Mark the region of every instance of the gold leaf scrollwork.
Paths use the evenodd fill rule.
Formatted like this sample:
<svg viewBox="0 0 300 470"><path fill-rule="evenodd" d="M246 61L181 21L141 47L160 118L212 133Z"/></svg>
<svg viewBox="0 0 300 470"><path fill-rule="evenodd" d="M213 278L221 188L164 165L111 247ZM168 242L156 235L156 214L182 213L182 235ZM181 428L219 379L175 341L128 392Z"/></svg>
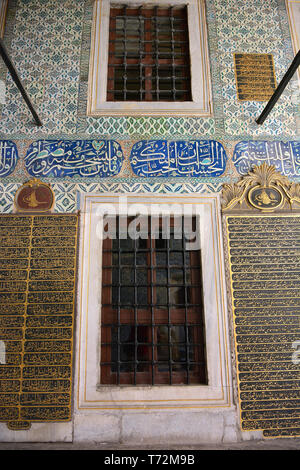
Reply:
<svg viewBox="0 0 300 470"><path fill-rule="evenodd" d="M247 199L249 209L249 201L252 208L259 208L250 202L247 196L248 196L253 188L278 188L284 197L284 203L287 203L291 209L294 203L300 204L300 184L290 182L288 178L277 171L274 166L263 163L261 166L255 165L250 172L235 183L229 184L224 184L223 187L221 196L222 210L227 211L233 209L238 203L240 208Z"/></svg>

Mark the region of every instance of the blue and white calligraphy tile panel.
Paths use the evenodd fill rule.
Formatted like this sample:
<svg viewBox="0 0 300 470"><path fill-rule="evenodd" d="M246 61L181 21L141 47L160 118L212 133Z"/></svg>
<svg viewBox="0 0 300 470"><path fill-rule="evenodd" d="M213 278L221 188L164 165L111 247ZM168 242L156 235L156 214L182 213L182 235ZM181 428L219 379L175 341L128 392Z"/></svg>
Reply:
<svg viewBox="0 0 300 470"><path fill-rule="evenodd" d="M291 141L287 142L275 141L242 141L237 144L234 150L233 158L233 162L239 174L242 175L247 174L254 165L260 165L265 162L269 165L274 165L277 171L288 177L300 177L300 141Z"/></svg>
<svg viewBox="0 0 300 470"><path fill-rule="evenodd" d="M218 142L210 140L177 141L157 140L143 140L134 144L131 151L130 160L133 171L137 176L146 177L217 177L223 174L225 170L227 159L226 153L222 145Z"/></svg>
<svg viewBox="0 0 300 470"><path fill-rule="evenodd" d="M118 142L111 140L81 140L71 141L39 140L30 145L25 156L25 165L28 172L31 176L38 177L54 177L59 178L76 176L83 177L109 177L117 175L120 171L123 163L124 158L121 146Z"/></svg>
<svg viewBox="0 0 300 470"><path fill-rule="evenodd" d="M18 151L15 143L11 141L7 140L1 140L0 143L0 177L5 177L11 174L14 170L16 166L18 158Z"/></svg>

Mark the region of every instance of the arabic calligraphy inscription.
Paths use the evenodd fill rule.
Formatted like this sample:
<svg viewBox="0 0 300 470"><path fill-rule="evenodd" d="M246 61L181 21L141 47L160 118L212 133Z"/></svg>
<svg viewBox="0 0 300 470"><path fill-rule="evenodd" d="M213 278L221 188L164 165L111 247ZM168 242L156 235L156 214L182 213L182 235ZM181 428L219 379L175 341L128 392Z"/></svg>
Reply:
<svg viewBox="0 0 300 470"><path fill-rule="evenodd" d="M59 177L57 178L77 176L84 177L108 177L117 175L120 172L124 158L120 144L112 140L95 140L91 141L85 140L72 141L62 140L38 140L29 146L25 159L26 168L30 175L37 177Z"/></svg>
<svg viewBox="0 0 300 470"><path fill-rule="evenodd" d="M16 144L11 141L4 140L0 140L0 177L4 177L10 175L14 170L16 166L18 158L18 151L16 145Z"/></svg>
<svg viewBox="0 0 300 470"><path fill-rule="evenodd" d="M300 176L300 142L294 141L285 142L277 141L242 141L237 144L234 150L233 159L234 164L239 174L243 175L249 172L253 165L259 165L263 163L275 166L276 170L283 174L283 175L291 177Z"/></svg>
<svg viewBox="0 0 300 470"><path fill-rule="evenodd" d="M29 428L32 421L54 421L69 420L71 415L71 393L72 347L74 312L74 295L77 228L78 217L74 215L33 215L25 216L0 216L1 257L0 262L0 341L5 347L5 363L0 363L0 421L8 422L8 427L13 430L24 430ZM10 237L12 229L15 235Z"/></svg>
<svg viewBox="0 0 300 470"><path fill-rule="evenodd" d="M270 99L276 88L276 81L272 54L240 53L234 53L234 60L237 92L239 101L267 101Z"/></svg>
<svg viewBox="0 0 300 470"><path fill-rule="evenodd" d="M237 354L238 382L241 411L241 425L243 430L262 430L265 437L300 436L299 400L299 363L293 361L293 344L299 340L300 336L299 324L300 308L299 298L300 284L300 216L266 216L230 216L226 218L227 224L236 347ZM257 200L269 204L271 192Z"/></svg>
<svg viewBox="0 0 300 470"><path fill-rule="evenodd" d="M134 173L139 176L146 177L216 177L222 175L225 170L227 160L227 156L224 147L218 142L211 140L175 141L156 140L146 140L135 143L131 151L130 160Z"/></svg>

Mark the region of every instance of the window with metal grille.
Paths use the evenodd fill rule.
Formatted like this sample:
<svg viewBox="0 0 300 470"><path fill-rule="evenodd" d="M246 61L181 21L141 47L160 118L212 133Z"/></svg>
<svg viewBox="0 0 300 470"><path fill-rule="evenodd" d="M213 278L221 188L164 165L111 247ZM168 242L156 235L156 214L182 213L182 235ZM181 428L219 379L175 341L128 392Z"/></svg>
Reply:
<svg viewBox="0 0 300 470"><path fill-rule="evenodd" d="M156 385L163 384L207 384L204 337L201 262L200 250L188 250L185 236L179 237L178 233L184 234L184 217L171 217L169 228L169 236L166 237L162 228L162 220L147 219L147 233L143 233L141 238L133 239L127 236L127 228L132 220L126 217L117 217L115 237L103 239L101 344L101 384L127 385L148 384ZM196 226L196 217L192 217L193 232Z"/></svg>
<svg viewBox="0 0 300 470"><path fill-rule="evenodd" d="M107 82L107 101L191 101L190 57L189 52L189 40L187 14L187 6L166 8L158 6L148 7L144 6L136 7L125 5L117 8L111 6L110 13L108 73Z"/></svg>

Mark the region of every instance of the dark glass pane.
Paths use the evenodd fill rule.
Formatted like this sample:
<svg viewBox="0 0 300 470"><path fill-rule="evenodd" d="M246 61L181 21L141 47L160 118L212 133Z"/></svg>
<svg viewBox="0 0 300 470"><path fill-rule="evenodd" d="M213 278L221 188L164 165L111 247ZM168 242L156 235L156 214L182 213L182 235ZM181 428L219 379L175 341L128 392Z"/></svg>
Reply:
<svg viewBox="0 0 300 470"><path fill-rule="evenodd" d="M183 264L183 253L181 252L170 252L170 265L175 265L182 266Z"/></svg>
<svg viewBox="0 0 300 470"><path fill-rule="evenodd" d="M120 372L133 372L134 370L134 363L122 363L121 361L120 368Z"/></svg>
<svg viewBox="0 0 300 470"><path fill-rule="evenodd" d="M162 266L166 266L167 264L167 253L163 252L156 252L155 256L156 260L156 264Z"/></svg>
<svg viewBox="0 0 300 470"><path fill-rule="evenodd" d="M120 341L121 343L134 342L135 338L135 327L131 325L124 325L120 326ZM117 328L114 329L117 330Z"/></svg>
<svg viewBox="0 0 300 470"><path fill-rule="evenodd" d="M127 253L125 252L120 254L120 264L123 265L134 265L134 254L132 253Z"/></svg>
<svg viewBox="0 0 300 470"><path fill-rule="evenodd" d="M139 343L143 343L151 341L150 340L149 336L150 328L147 326L138 326L137 329L137 339Z"/></svg>
<svg viewBox="0 0 300 470"><path fill-rule="evenodd" d="M147 285L148 283L148 271L147 269L139 268L136 271L136 281L138 285Z"/></svg>
<svg viewBox="0 0 300 470"><path fill-rule="evenodd" d="M158 238L160 239L155 239L155 248L158 249L166 249L167 247L167 241L166 239Z"/></svg>
<svg viewBox="0 0 300 470"><path fill-rule="evenodd" d="M128 251L132 251L134 250L135 242L134 240L127 238L129 239L121 239L120 242L120 246L121 250Z"/></svg>
<svg viewBox="0 0 300 470"><path fill-rule="evenodd" d="M170 239L170 249L173 250L182 250L182 239L178 240L180 239Z"/></svg>
<svg viewBox="0 0 300 470"><path fill-rule="evenodd" d="M137 366L137 372L148 372L152 369L150 369L151 365L151 362L145 362L147 363L142 362L144 363L138 363ZM145 383L151 383L151 376L149 373L149 377L147 382Z"/></svg>
<svg viewBox="0 0 300 470"><path fill-rule="evenodd" d="M121 287L121 296L120 301L121 305L125 305L130 306L134 304L135 302L134 288L128 287Z"/></svg>
<svg viewBox="0 0 300 470"><path fill-rule="evenodd" d="M134 283L134 269L124 268L122 268L121 271L121 283L123 284L130 285Z"/></svg>
<svg viewBox="0 0 300 470"><path fill-rule="evenodd" d="M157 269L154 271L155 275L155 282L158 284L166 284L167 282L167 269Z"/></svg>
<svg viewBox="0 0 300 470"><path fill-rule="evenodd" d="M169 342L169 330L168 326L158 326L157 329L157 342L160 343L165 343Z"/></svg>
<svg viewBox="0 0 300 470"><path fill-rule="evenodd" d="M111 290L111 299L110 301L118 302L120 301L119 296L119 288L117 287L112 287ZM102 300L104 304L110 303L106 300L108 300L108 298L106 298ZM104 294L106 289L104 287L103 290L103 294Z"/></svg>
<svg viewBox="0 0 300 470"><path fill-rule="evenodd" d="M126 344L127 345L122 345L120 348L120 358L121 362L125 362L136 359L135 358L135 349L134 345Z"/></svg>
<svg viewBox="0 0 300 470"><path fill-rule="evenodd" d="M113 239L112 242L112 249L115 250L119 250L119 239Z"/></svg>
<svg viewBox="0 0 300 470"><path fill-rule="evenodd" d="M147 255L146 251L145 253L141 252L137 252L139 253L136 253L136 264L139 265L147 265Z"/></svg>
<svg viewBox="0 0 300 470"><path fill-rule="evenodd" d="M138 305L147 305L148 301L148 288L146 287L138 287L137 290L137 301Z"/></svg>
<svg viewBox="0 0 300 470"><path fill-rule="evenodd" d="M138 238L136 241L137 245L137 249L147 249L148 245L148 240L146 239Z"/></svg>
<svg viewBox="0 0 300 470"><path fill-rule="evenodd" d="M157 360L160 361L169 361L169 346L164 346L160 345L158 346L157 347Z"/></svg>
<svg viewBox="0 0 300 470"><path fill-rule="evenodd" d="M184 271L181 269L171 268L170 271L170 284L178 284L183 285L184 283Z"/></svg>
<svg viewBox="0 0 300 470"><path fill-rule="evenodd" d="M167 288L163 287L156 287L156 301L157 305L166 305L168 302L168 295Z"/></svg>
<svg viewBox="0 0 300 470"><path fill-rule="evenodd" d="M148 361L151 359L152 353L152 347L148 345L141 345L137 347L137 360L140 361Z"/></svg>
<svg viewBox="0 0 300 470"><path fill-rule="evenodd" d="M170 303L173 304L184 304L185 302L185 288L183 287L171 287L170 290Z"/></svg>
<svg viewBox="0 0 300 470"><path fill-rule="evenodd" d="M186 339L186 329L184 325L173 325L171 328L171 340L173 343L178 342L180 342L185 343Z"/></svg>

